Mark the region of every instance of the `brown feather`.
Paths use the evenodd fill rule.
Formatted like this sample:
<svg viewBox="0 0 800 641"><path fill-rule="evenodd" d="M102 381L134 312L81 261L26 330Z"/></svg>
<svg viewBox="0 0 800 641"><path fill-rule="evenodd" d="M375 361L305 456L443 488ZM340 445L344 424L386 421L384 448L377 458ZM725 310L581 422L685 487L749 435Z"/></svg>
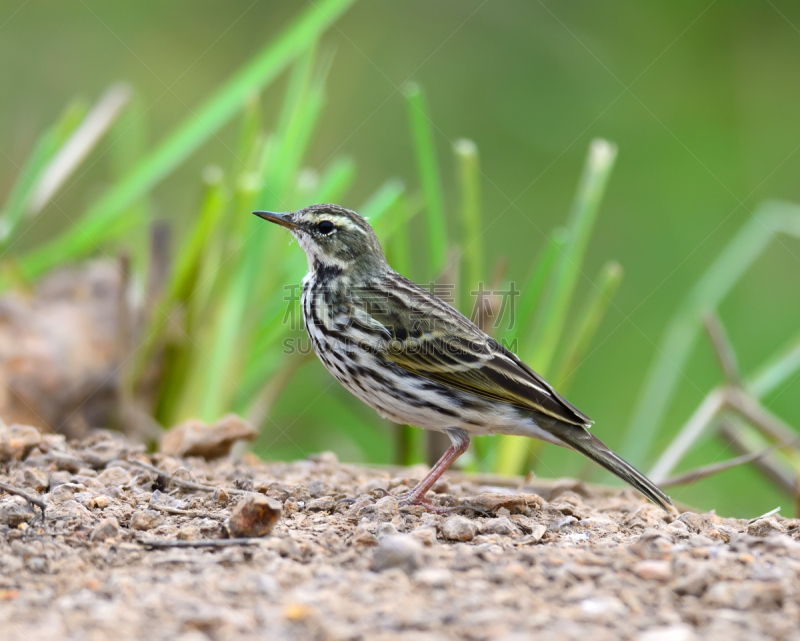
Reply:
<svg viewBox="0 0 800 641"><path fill-rule="evenodd" d="M388 287L385 279L380 287L367 287L358 293L367 313L393 336L405 336L404 340L395 340L387 348L384 356L401 368L436 382L489 399L509 404L520 409L543 413L566 423L583 426L591 424L592 420L559 395L546 381L511 352L479 329L458 311L423 288L394 272L390 272Z"/></svg>

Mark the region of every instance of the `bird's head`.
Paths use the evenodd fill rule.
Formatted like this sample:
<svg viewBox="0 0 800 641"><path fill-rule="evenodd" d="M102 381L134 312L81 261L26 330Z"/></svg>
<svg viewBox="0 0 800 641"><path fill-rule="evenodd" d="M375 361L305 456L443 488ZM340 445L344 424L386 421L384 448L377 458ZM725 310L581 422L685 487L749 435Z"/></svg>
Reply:
<svg viewBox="0 0 800 641"><path fill-rule="evenodd" d="M318 204L293 212L282 213L263 211L252 212L257 216L287 228L291 231L307 255L310 270L321 267L335 268L343 271L383 269L387 265L381 246L373 230L366 220L356 212L334 204Z"/></svg>

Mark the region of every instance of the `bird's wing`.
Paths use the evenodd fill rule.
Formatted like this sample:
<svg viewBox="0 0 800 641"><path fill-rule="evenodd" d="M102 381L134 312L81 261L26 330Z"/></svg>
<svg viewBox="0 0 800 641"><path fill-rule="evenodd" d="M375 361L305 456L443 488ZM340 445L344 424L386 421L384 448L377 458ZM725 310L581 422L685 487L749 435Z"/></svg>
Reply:
<svg viewBox="0 0 800 641"><path fill-rule="evenodd" d="M386 329L385 336L391 334L393 340L381 343L383 356L405 370L439 383L489 399L540 412L574 425L589 425L591 420L557 393L546 381L511 352L483 332L448 304L410 281L396 274L391 274L388 289L384 280L382 286L365 288L357 297L361 310L366 310L370 320Z"/></svg>

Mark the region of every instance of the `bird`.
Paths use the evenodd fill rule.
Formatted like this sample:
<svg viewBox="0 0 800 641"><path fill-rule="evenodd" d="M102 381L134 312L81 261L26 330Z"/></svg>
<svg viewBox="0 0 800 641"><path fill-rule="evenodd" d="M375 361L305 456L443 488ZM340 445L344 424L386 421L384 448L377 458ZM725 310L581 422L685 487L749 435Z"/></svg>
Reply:
<svg viewBox="0 0 800 641"><path fill-rule="evenodd" d="M670 498L649 479L606 446L589 428L593 421L563 397L527 364L446 302L390 268L377 236L367 220L352 210L333 204L317 204L292 212L254 211L255 216L288 229L306 254L309 269L302 282L301 305L305 326L314 350L326 369L352 394L390 421L445 433L452 443L432 468L413 488L398 497L399 505L419 505L437 511L426 494L446 470L468 448L472 435L505 434L532 437L577 451L626 482L668 513L675 511Z"/></svg>

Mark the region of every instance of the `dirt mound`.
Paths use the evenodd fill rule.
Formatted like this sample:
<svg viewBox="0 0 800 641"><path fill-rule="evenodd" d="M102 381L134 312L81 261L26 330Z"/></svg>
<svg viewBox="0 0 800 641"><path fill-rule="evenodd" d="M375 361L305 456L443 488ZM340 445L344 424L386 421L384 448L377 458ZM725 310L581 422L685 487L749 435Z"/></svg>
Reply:
<svg viewBox="0 0 800 641"><path fill-rule="evenodd" d="M384 471L340 464L331 453L292 463L149 457L117 435L104 432L72 445L56 434L12 451L0 465L0 480L47 504L44 524L39 509L18 495L0 495L0 628L6 641L37 639L281 639L529 639L701 639L800 638L800 562L799 521L772 516L752 522L688 513L673 518L629 492L613 494L552 490L546 499L525 489L491 488L469 480L438 484L436 500L456 508L446 516L398 506L393 496L418 478L420 470ZM224 547L232 507L252 491L281 502L283 515L269 536ZM201 542L220 547L158 547L178 545L195 546Z"/></svg>

